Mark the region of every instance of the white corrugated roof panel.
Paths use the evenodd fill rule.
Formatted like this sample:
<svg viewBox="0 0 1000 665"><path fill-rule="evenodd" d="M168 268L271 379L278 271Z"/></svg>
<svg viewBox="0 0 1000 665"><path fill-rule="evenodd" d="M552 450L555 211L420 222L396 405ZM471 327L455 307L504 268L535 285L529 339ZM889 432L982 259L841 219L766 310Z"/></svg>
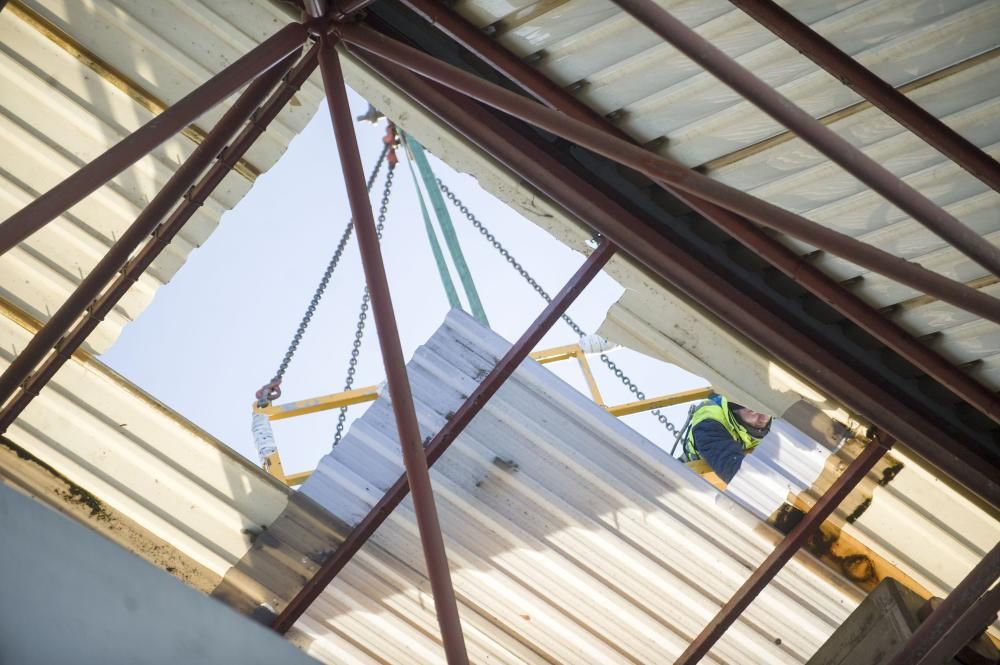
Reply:
<svg viewBox="0 0 1000 665"><path fill-rule="evenodd" d="M987 287L992 281L985 271L800 140L789 135L782 126L608 1L574 0L556 3L500 3L469 0L456 4L456 9L479 26L491 25L496 39L515 54L540 56L534 66L597 111L613 116L615 124L641 142L667 138L658 151L728 184L961 281ZM1000 4L986 0L846 1L788 0L784 8L985 151L1000 156L1000 75ZM1000 241L1000 195L951 162L729 3L663 1L658 3L762 79L995 245ZM970 363L974 376L994 389L1000 388L994 323L965 327L968 318L958 313L941 316L942 305L933 301L893 309L900 323L918 335L941 333L933 345L955 363ZM839 281L860 277L850 288L879 309L908 302L920 293L824 253L815 259L816 265ZM814 248L785 237L785 241L805 255ZM952 315L961 320L962 329L950 324Z"/></svg>
<svg viewBox="0 0 1000 665"><path fill-rule="evenodd" d="M312 502L278 482L225 445L141 391L88 354L77 352L7 431L1 444L0 484L11 483L111 537L129 549L182 580L250 615L264 602L279 612L343 537L342 526ZM0 371L5 370L12 356L8 348L22 348L36 327L10 310L0 309ZM30 460L16 458L6 446L8 440L29 456ZM91 510L74 512L69 508L81 501Z"/></svg>
<svg viewBox="0 0 1000 665"><path fill-rule="evenodd" d="M1000 523L975 503L954 492L917 464L904 450L897 448L889 453L889 459L900 465L889 482L874 486L864 510L843 525L842 532L866 545L936 596L945 597L1000 539ZM837 451L816 442L787 422L776 420L771 432L745 461L725 492L763 519L767 519L792 495L804 495L811 490ZM855 507L842 504L839 511L851 511Z"/></svg>
<svg viewBox="0 0 1000 665"><path fill-rule="evenodd" d="M11 426L5 436L82 487L221 577L251 546L246 528L270 524L287 504L287 493L273 483L254 478L248 461L163 407L94 359L75 356ZM0 311L0 337L21 349L32 333ZM6 347L0 350L0 370L6 369L11 357Z"/></svg>
<svg viewBox="0 0 1000 665"><path fill-rule="evenodd" d="M537 363L525 362L432 469L432 479L470 653L474 662L667 662L678 655L777 542L778 535L672 458ZM297 624L297 633L311 654L334 663L347 650L356 649L356 662L442 662L429 596L411 503L400 506ZM790 564L720 643L708 662L803 663L855 606L860 594L802 555ZM390 402L383 396L353 425L348 435L322 462L301 490L349 524L357 523L403 470ZM408 367L422 434L435 433L507 349L507 343L460 311L453 311L432 338L416 352Z"/></svg>
<svg viewBox="0 0 1000 665"><path fill-rule="evenodd" d="M0 152L4 157L0 180L0 217L5 219L155 116L159 109L178 100L291 20L285 10L266 0L235 3L223 1L150 3L133 0L96 0L86 3L51 0L14 0L0 14ZM170 140L0 259L0 296L42 321L57 308L195 147L191 131ZM221 216L246 194L256 174L269 169L317 109L321 88L308 82L249 152L237 173L231 173L87 342L92 350L105 351L120 329L150 302L156 289L179 269L189 252L206 240ZM228 105L228 101L197 120L198 130L209 131Z"/></svg>

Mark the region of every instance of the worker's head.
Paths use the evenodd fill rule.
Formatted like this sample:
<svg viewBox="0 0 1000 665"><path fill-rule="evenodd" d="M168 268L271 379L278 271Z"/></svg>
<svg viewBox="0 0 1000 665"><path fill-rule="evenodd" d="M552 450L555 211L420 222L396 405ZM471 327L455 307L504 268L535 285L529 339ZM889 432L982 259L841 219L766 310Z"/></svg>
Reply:
<svg viewBox="0 0 1000 665"><path fill-rule="evenodd" d="M741 405L729 402L729 407L730 411L738 422L743 425L751 436L757 439L761 439L769 432L772 420L772 417L766 414L758 412Z"/></svg>

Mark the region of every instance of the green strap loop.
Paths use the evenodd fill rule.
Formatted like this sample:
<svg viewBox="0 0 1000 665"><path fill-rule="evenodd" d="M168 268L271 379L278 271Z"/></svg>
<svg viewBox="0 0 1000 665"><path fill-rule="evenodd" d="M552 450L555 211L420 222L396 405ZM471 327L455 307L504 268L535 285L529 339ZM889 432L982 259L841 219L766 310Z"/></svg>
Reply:
<svg viewBox="0 0 1000 665"><path fill-rule="evenodd" d="M406 160L413 180L424 222L426 232L444 290L451 308L462 309L460 301L445 260L425 203L424 197L420 187L411 160ZM411 145L409 137L404 137L404 141L407 145Z"/></svg>
<svg viewBox="0 0 1000 665"><path fill-rule="evenodd" d="M407 135L406 140L418 168L420 172L443 234L444 238L473 314L483 325L489 327L489 323L479 297L470 271L463 254L443 198L437 186L436 181L421 144L411 136Z"/></svg>

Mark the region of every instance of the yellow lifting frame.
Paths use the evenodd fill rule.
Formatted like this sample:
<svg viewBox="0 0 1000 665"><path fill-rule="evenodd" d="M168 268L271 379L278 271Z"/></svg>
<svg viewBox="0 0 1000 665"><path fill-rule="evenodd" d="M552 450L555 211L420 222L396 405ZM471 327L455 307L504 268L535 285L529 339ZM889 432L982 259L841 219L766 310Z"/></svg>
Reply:
<svg viewBox="0 0 1000 665"><path fill-rule="evenodd" d="M373 401L378 397L377 386L369 386L361 388L283 404L264 407L255 407L255 412L266 414L271 421L279 420Z"/></svg>
<svg viewBox="0 0 1000 665"><path fill-rule="evenodd" d="M713 391L711 386L613 406L606 406L597 385L585 353L578 343L533 352L530 357L542 365L574 358L580 367L593 400L613 415L619 417L673 405L681 404L707 398ZM375 401L378 397L378 386L369 386L361 388L283 404L261 407L255 404L253 412L266 414L270 421L278 420ZM274 453L265 460L264 469L280 481L290 486L299 485L311 475L310 471L285 475L278 453Z"/></svg>
<svg viewBox="0 0 1000 665"><path fill-rule="evenodd" d="M542 365L572 358L576 359L581 369L593 399L600 406L605 406L585 354L579 343L531 353L531 357Z"/></svg>

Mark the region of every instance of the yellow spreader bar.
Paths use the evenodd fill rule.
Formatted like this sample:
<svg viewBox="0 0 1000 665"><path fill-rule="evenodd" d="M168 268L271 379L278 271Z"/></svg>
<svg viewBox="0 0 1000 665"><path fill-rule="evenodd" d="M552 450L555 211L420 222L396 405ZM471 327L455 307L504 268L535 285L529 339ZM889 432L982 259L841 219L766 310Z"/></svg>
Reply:
<svg viewBox="0 0 1000 665"><path fill-rule="evenodd" d="M572 359L577 359L593 400L613 415L619 417L673 405L681 404L707 398L714 391L709 387L689 390L653 398L611 406L605 406L585 353L578 343L533 352L531 358L542 364ZM254 406L255 412L266 414L271 421L330 410L373 401L378 398L377 385L283 404L264 407ZM304 472L285 475L278 454L274 452L264 465L267 471L289 486L300 485L312 472Z"/></svg>
<svg viewBox="0 0 1000 665"><path fill-rule="evenodd" d="M649 399L627 403L616 406L606 407L609 413L619 417L649 410L706 399L714 391L710 386L671 394Z"/></svg>
<svg viewBox="0 0 1000 665"><path fill-rule="evenodd" d="M362 388L284 404L258 408L256 412L266 414L271 421L277 420L344 407L377 400L378 395L376 385Z"/></svg>

